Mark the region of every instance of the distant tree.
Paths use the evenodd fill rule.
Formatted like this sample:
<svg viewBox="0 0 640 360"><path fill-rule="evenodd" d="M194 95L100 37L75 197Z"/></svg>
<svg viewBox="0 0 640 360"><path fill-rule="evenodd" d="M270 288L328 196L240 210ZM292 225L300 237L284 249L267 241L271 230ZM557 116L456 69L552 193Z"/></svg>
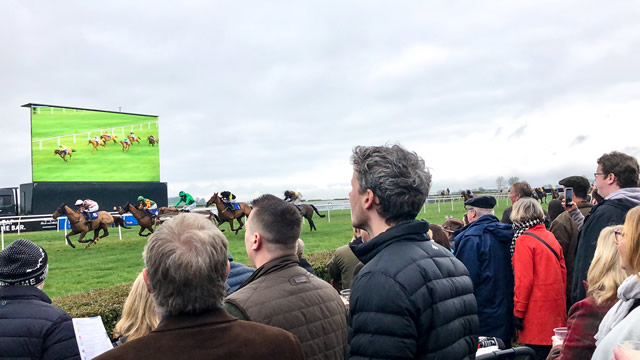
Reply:
<svg viewBox="0 0 640 360"><path fill-rule="evenodd" d="M504 177L502 176L498 176L496 180L496 183L498 190L502 189L505 185L506 181Z"/></svg>
<svg viewBox="0 0 640 360"><path fill-rule="evenodd" d="M508 185L510 186L514 184L515 183L520 181L519 177L515 176L508 178Z"/></svg>

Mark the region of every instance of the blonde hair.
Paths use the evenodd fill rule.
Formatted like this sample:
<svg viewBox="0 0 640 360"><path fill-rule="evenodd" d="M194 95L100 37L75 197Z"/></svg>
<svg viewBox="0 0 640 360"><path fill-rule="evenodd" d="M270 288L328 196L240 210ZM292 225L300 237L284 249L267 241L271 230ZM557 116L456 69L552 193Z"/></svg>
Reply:
<svg viewBox="0 0 640 360"><path fill-rule="evenodd" d="M625 219L623 231L624 237L623 245L626 249L626 255L624 259L622 259L629 268L630 273L635 273L640 281L640 275L637 273L640 272L640 206L637 206L628 211Z"/></svg>
<svg viewBox="0 0 640 360"><path fill-rule="evenodd" d="M588 284L587 295L593 297L598 305L617 300L617 290L620 284L626 279L627 275L620 265L620 258L615 240L615 232L623 229L623 225L607 226L601 231L597 241L597 245L592 262L587 273L587 282Z"/></svg>
<svg viewBox="0 0 640 360"><path fill-rule="evenodd" d="M124 337L127 342L143 336L151 332L158 324L160 320L151 296L147 289L141 272L134 282L124 305L121 318L116 325L113 331L114 338Z"/></svg>
<svg viewBox="0 0 640 360"><path fill-rule="evenodd" d="M515 223L519 223L527 221L536 219L540 220L544 220L544 212L541 206L536 199L529 198L522 198L513 204L512 212L509 218Z"/></svg>

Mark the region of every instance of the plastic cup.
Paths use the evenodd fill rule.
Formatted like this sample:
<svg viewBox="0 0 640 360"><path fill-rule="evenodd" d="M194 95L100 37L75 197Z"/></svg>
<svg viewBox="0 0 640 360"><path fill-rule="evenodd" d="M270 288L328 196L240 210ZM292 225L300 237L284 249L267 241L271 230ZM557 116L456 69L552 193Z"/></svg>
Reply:
<svg viewBox="0 0 640 360"><path fill-rule="evenodd" d="M554 328L553 330L555 334L556 338L557 336L559 340L564 340L567 334L567 327L561 327L557 328Z"/></svg>
<svg viewBox="0 0 640 360"><path fill-rule="evenodd" d="M352 291L349 289L344 289L340 291L340 295L346 307L347 306L349 305L350 292Z"/></svg>
<svg viewBox="0 0 640 360"><path fill-rule="evenodd" d="M619 347L623 354L631 359L640 359L640 341L630 340L626 340L619 343Z"/></svg>

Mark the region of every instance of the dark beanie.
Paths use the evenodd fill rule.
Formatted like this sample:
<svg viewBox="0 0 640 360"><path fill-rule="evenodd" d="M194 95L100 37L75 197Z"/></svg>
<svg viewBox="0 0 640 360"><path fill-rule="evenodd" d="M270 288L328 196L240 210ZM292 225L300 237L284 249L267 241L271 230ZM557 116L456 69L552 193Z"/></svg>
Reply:
<svg viewBox="0 0 640 360"><path fill-rule="evenodd" d="M48 270L48 256L44 249L30 241L25 239L18 239L11 244L0 253L0 286L9 285L34 286L40 284L46 279Z"/></svg>

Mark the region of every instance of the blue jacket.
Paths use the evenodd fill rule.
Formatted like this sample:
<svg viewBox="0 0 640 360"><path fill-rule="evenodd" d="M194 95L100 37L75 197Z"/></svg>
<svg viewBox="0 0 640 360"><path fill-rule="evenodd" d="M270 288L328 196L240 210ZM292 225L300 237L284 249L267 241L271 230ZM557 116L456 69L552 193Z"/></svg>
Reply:
<svg viewBox="0 0 640 360"><path fill-rule="evenodd" d="M476 298L480 325L480 336L499 337L507 344L511 342L512 324L514 279L511 263L510 246L514 233L512 226L500 222L498 218L493 215L484 215L464 228L455 238L455 256L466 266L474 285L474 294Z"/></svg>
<svg viewBox="0 0 640 360"><path fill-rule="evenodd" d="M230 263L230 270L229 275L227 279L227 284L229 288L227 290L227 294L230 294L237 290L251 275L254 271L256 270L247 266L233 261L231 254L228 254L228 259Z"/></svg>
<svg viewBox="0 0 640 360"><path fill-rule="evenodd" d="M10 358L15 359L53 359L57 360L74 359L80 359L79 351L76 341L71 317L64 311L52 305L50 299L44 292L33 286L0 286L0 359Z"/></svg>
<svg viewBox="0 0 640 360"><path fill-rule="evenodd" d="M349 308L350 327L349 331L350 359L473 359L477 349L478 321L472 283L464 266L450 251L430 240L426 233L429 229L426 221L411 220L398 223L369 241L359 245L351 245L352 252L365 264L352 285Z"/></svg>

